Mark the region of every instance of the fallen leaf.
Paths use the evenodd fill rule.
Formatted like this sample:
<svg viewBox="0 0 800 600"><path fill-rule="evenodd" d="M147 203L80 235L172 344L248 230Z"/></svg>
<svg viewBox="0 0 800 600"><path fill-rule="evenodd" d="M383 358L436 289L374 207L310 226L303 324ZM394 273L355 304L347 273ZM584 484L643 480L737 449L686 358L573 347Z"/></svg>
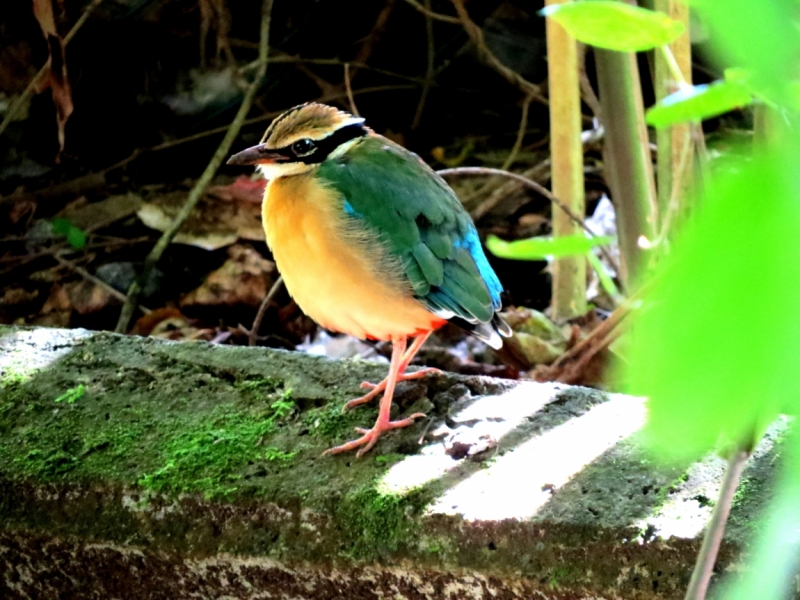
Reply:
<svg viewBox="0 0 800 600"><path fill-rule="evenodd" d="M144 315L137 320L130 332L131 335L148 336L163 322L168 321L174 322L182 320L188 325L188 319L182 314L180 310L174 307L163 307L151 311L150 313ZM163 328L158 329L163 331Z"/></svg>
<svg viewBox="0 0 800 600"><path fill-rule="evenodd" d="M6 288L0 296L0 308L7 306L13 306L30 302L39 296L39 291L36 289L30 291L20 286L13 286L15 287Z"/></svg>
<svg viewBox="0 0 800 600"><path fill-rule="evenodd" d="M42 314L47 314L56 311L71 311L72 305L65 286L56 283L52 288L48 297L40 312Z"/></svg>
<svg viewBox="0 0 800 600"><path fill-rule="evenodd" d="M64 151L65 135L65 125L74 108L72 101L70 85L68 80L63 41L56 29L52 4L52 0L33 0L33 12L41 28L49 49L49 55L46 63L47 72L40 82L36 91L40 93L50 87L56 111L58 130L59 154Z"/></svg>
<svg viewBox="0 0 800 600"><path fill-rule="evenodd" d="M142 207L142 198L134 194L112 195L98 202L89 203L85 201L72 203L56 215L59 218L66 218L76 227L88 232L97 230L136 213Z"/></svg>
<svg viewBox="0 0 800 600"><path fill-rule="evenodd" d="M81 315L91 314L99 311L105 308L113 298L106 288L86 280L82 280L66 284L67 291L73 310Z"/></svg>
<svg viewBox="0 0 800 600"><path fill-rule="evenodd" d="M260 178L254 180L245 176L239 176L232 184L208 187L207 194L228 202L241 202L261 205L264 196L267 180Z"/></svg>
<svg viewBox="0 0 800 600"><path fill-rule="evenodd" d="M261 221L261 205L250 202L226 201L215 197L205 196L199 202L176 236L174 242L196 246L208 250L213 250L234 244L238 239L257 241L264 241L265 237ZM186 201L186 192L173 192L149 198L136 213L145 225L162 232L167 229Z"/></svg>
<svg viewBox="0 0 800 600"><path fill-rule="evenodd" d="M229 259L218 269L210 274L202 285L189 293L180 302L181 307L194 306L222 306L245 305L253 307L259 306L277 277L277 271L274 263L264 258L250 246L237 244L228 249Z"/></svg>

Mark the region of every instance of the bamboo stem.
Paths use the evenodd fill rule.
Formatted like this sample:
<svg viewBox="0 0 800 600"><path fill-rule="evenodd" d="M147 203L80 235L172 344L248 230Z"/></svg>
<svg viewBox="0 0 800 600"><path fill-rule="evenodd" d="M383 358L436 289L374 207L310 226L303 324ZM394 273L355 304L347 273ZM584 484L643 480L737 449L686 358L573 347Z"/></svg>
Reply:
<svg viewBox="0 0 800 600"><path fill-rule="evenodd" d="M691 166L679 173L683 149L688 143L690 156L695 155L692 139L691 123L681 123L668 128L657 129L657 169L658 189L659 231L670 236L688 212L686 204L693 179ZM688 6L679 0L655 0L655 9L665 13L674 20L684 22L685 32L670 45L663 47L663 51L655 53L655 84L656 100L660 101L681 87L692 84L691 49L689 31L690 20ZM665 226L670 215L677 217L667 230ZM673 194L673 183L681 179L677 194ZM677 198L678 207L670 206L672 198Z"/></svg>
<svg viewBox="0 0 800 600"><path fill-rule="evenodd" d="M581 108L577 43L560 24L548 18L546 24L548 66L552 177L552 193L574 213L583 216L585 212L585 202L583 168L583 146L581 140ZM553 317L556 322L582 315L586 312L586 260L584 256L558 258L551 264L552 280L552 305ZM552 228L554 237L573 236L579 234L581 230L565 212L553 205L552 214ZM572 0L546 0L547 6Z"/></svg>
<svg viewBox="0 0 800 600"><path fill-rule="evenodd" d="M607 179L616 210L619 242L622 260L621 274L624 287L629 293L647 266L645 252L639 242L641 237L651 241L654 235L657 204L648 135L644 119L644 109L639 75L635 54L595 49L599 92L605 132L604 161Z"/></svg>

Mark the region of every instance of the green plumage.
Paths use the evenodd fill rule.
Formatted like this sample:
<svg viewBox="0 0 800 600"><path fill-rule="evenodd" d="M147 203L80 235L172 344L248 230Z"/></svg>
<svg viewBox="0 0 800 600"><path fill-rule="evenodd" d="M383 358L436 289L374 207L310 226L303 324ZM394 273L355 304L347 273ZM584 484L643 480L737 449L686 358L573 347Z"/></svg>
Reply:
<svg viewBox="0 0 800 600"><path fill-rule="evenodd" d="M323 161L317 175L341 194L342 210L380 240L390 255L399 259L415 296L433 311L473 324L491 323L500 305L500 284L484 256L472 221L451 189L426 165L415 155L387 140L375 135L362 139L341 156Z"/></svg>

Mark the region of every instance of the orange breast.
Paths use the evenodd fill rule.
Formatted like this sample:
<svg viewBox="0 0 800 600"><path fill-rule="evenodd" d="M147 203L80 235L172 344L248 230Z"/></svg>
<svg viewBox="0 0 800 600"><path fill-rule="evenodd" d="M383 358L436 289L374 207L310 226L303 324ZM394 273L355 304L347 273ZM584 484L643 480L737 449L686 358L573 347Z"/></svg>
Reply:
<svg viewBox="0 0 800 600"><path fill-rule="evenodd" d="M409 286L403 277L400 264L386 256L378 243L349 225L337 202L336 192L323 186L310 174L275 179L268 184L263 207L263 219L267 240L289 292L304 312L324 327L358 337L385 340L418 334L440 326L445 322L429 311L411 295Z"/></svg>

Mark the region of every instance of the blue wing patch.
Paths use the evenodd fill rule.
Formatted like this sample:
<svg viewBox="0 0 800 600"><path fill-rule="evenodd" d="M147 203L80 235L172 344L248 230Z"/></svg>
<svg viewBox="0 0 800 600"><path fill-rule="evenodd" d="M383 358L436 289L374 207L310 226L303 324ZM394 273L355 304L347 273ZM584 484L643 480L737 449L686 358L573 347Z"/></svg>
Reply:
<svg viewBox="0 0 800 600"><path fill-rule="evenodd" d="M465 236L455 241L454 245L458 248L463 248L467 250L474 261L483 280L486 284L489 290L492 299L493 309L498 310L501 306L501 301L500 296L503 289L501 284L484 253L479 237L475 228L471 227Z"/></svg>

